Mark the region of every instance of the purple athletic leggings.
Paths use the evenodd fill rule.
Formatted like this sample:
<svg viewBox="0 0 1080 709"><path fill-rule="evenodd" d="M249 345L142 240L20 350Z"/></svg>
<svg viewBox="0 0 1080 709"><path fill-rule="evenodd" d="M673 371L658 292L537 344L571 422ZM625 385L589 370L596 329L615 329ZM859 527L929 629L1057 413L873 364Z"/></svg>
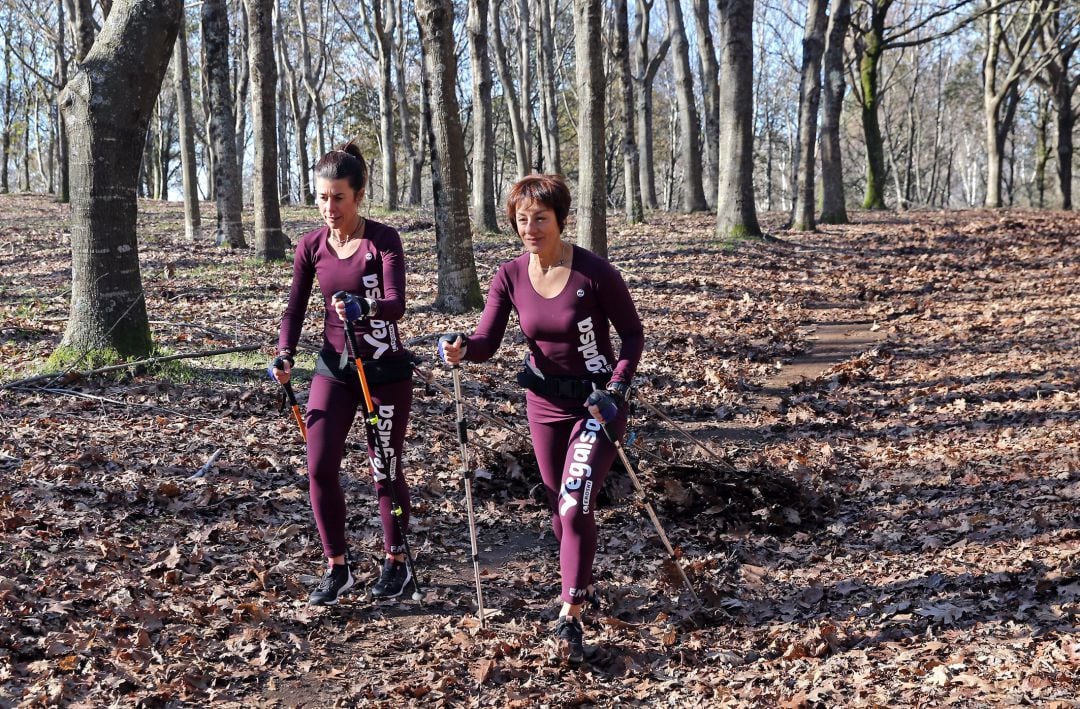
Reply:
<svg viewBox="0 0 1080 709"><path fill-rule="evenodd" d="M345 523L346 515L344 494L340 482L340 470L346 439L361 404L362 395L358 381L349 383L341 382L331 377L316 374L312 380L307 407L308 440L307 445L311 504L325 554L328 558L346 553ZM401 522L403 528L407 529L410 515L409 489L402 470L401 455L412 402L412 380L407 379L400 382L370 386L372 399L379 416L378 429L385 449L396 470L394 486L396 497L403 510ZM360 419L356 423L363 427L367 439L370 468L374 475L384 539L384 550L389 553L404 553L403 542L394 522L384 466L374 440L367 433L367 425Z"/></svg>
<svg viewBox="0 0 1080 709"><path fill-rule="evenodd" d="M597 422L581 409L584 415L555 421L541 420L551 418L534 412L534 406L528 407L530 431L536 457L552 512L552 528L560 546L560 565L562 581L561 598L565 603L578 604L583 602L592 579L592 570L597 544L597 528L594 516L597 497L616 454L615 448ZM626 432L626 416L623 410L617 419L607 424L611 434L620 437Z"/></svg>

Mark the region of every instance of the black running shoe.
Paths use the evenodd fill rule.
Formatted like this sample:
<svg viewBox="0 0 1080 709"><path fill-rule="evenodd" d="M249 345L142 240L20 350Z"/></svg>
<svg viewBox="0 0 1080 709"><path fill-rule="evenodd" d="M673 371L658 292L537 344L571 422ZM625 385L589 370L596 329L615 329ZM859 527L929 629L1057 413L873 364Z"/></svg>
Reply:
<svg viewBox="0 0 1080 709"><path fill-rule="evenodd" d="M555 626L554 637L554 647L553 660L564 660L573 665L579 664L584 660L583 628L579 619L572 616L560 616Z"/></svg>
<svg viewBox="0 0 1080 709"><path fill-rule="evenodd" d="M384 564L380 577L370 591L373 598L391 598L399 596L412 581L412 577L407 564L403 561L397 561L388 558L384 560Z"/></svg>
<svg viewBox="0 0 1080 709"><path fill-rule="evenodd" d="M340 595L352 587L355 582L348 564L335 565L323 576L316 588L309 596L309 605L316 606L336 605Z"/></svg>

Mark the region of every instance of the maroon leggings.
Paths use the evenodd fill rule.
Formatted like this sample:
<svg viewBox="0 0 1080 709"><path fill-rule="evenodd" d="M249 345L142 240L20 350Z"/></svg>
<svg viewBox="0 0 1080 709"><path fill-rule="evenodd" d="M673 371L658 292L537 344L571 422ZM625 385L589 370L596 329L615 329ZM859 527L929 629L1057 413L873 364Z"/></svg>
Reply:
<svg viewBox="0 0 1080 709"><path fill-rule="evenodd" d="M308 438L307 443L311 504L325 554L328 558L346 553L345 525L346 515L344 494L340 482L340 469L346 440L362 398L359 382L346 383L317 373L312 380L307 407ZM396 473L393 485L396 497L404 512L400 520L403 529L407 529L410 513L409 489L402 470L402 450L412 403L412 380L407 379L400 382L370 386L374 406L379 415L377 427L384 448ZM389 553L404 553L403 540L396 529L385 471L391 466L385 465L367 424L360 422L365 431L371 470L374 477L384 538L384 550Z"/></svg>
<svg viewBox="0 0 1080 709"><path fill-rule="evenodd" d="M542 405L530 391L528 413L530 431L536 457L552 513L552 528L560 546L561 598L565 603L578 604L583 602L592 579L592 570L597 544L597 528L594 516L597 497L616 455L615 448L598 423L580 407L582 415L551 420L551 409ZM621 437L626 430L626 413L624 409L616 419L607 425L612 436Z"/></svg>

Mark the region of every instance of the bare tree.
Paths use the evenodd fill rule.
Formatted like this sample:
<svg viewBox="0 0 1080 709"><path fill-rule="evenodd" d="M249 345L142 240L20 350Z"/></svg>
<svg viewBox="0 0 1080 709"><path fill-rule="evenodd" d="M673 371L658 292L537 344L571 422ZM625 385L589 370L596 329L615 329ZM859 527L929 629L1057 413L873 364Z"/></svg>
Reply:
<svg viewBox="0 0 1080 709"><path fill-rule="evenodd" d="M147 127L172 51L182 8L180 0L118 0L101 31L100 39L84 58L80 70L62 92L60 100L72 138L72 278L71 311L62 344L80 355L108 349L125 357L148 355L152 344L140 277L136 228L137 205L136 188Z"/></svg>
<svg viewBox="0 0 1080 709"><path fill-rule="evenodd" d="M197 181L194 134L194 124L192 110L190 73L188 62L187 42L184 13L182 11L172 59L174 72L174 84L177 106L178 131L179 135L185 219L185 236L190 241L195 240L199 233L201 222Z"/></svg>
<svg viewBox="0 0 1080 709"><path fill-rule="evenodd" d="M603 257L607 257L605 146L605 84L601 24L601 0L574 0L575 14L575 51L579 109L578 124L579 168L577 223L577 243Z"/></svg>
<svg viewBox="0 0 1080 709"><path fill-rule="evenodd" d="M234 96L232 104L234 108L234 131L238 169L242 181L244 157L246 153L248 111L244 110L248 103L250 77L248 55L248 29L247 8L243 0L236 4L239 16L237 22L229 24L236 28L237 42L230 44L236 55L230 63L233 70L230 84L234 89Z"/></svg>
<svg viewBox="0 0 1080 709"><path fill-rule="evenodd" d="M73 24L75 43L75 63L81 63L91 48L95 38L96 27L93 17L93 5L91 0L74 0L72 9L74 13Z"/></svg>
<svg viewBox="0 0 1080 709"><path fill-rule="evenodd" d="M1028 71L1027 60L1036 45L1047 17L1046 9L1053 0L1033 0L1023 4L1025 10L1016 10L1003 21L1004 9L990 3L986 17L986 52L983 65L984 110L986 137L987 163L985 207L1001 207L1002 165L1006 139L1011 131L1021 96L1020 83L1024 73ZM1008 31L1013 23L1021 25L1015 37L1011 39ZM1008 57L1003 67L1000 60L1003 51Z"/></svg>
<svg viewBox="0 0 1080 709"><path fill-rule="evenodd" d="M59 189L57 195L57 201L64 203L70 202L70 169L69 142L66 128L63 122L61 106L57 100L54 112L54 128L56 135L56 144L59 172ZM67 69L68 59L64 42L65 14L63 0L57 0L57 25L54 60L54 84L59 88L67 85Z"/></svg>
<svg viewBox="0 0 1080 709"><path fill-rule="evenodd" d="M423 80L430 102L428 122L432 130L429 135L435 211L438 271L438 281L435 308L449 312L462 312L481 305L482 298L476 273L469 220L464 141L456 92L457 67L453 29L453 10L450 0L417 0L416 9L423 54Z"/></svg>
<svg viewBox="0 0 1080 709"><path fill-rule="evenodd" d="M815 151L817 139L817 126L821 87L821 62L825 40L827 0L808 0L803 45L798 128L798 159L795 171L795 186L791 224L795 231L815 231Z"/></svg>
<svg viewBox="0 0 1080 709"><path fill-rule="evenodd" d="M537 0L537 23L539 31L539 40L537 48L537 74L540 86L540 132L543 157L542 172L562 173L556 85L556 55L555 40L559 10L559 0Z"/></svg>
<svg viewBox="0 0 1080 709"><path fill-rule="evenodd" d="M492 232L498 231L495 203L494 169L495 149L491 105L491 69L487 43L488 11L489 5L488 0L470 0L467 28L469 39L472 86L473 163L472 204L472 220L482 230Z"/></svg>
<svg viewBox="0 0 1080 709"><path fill-rule="evenodd" d="M629 25L627 0L614 0L615 40L613 50L613 58L617 68L620 80L619 98L621 110L624 193L624 216L627 223L644 223L644 214L641 196L638 147L635 139L633 85L629 54Z"/></svg>
<svg viewBox="0 0 1080 709"><path fill-rule="evenodd" d="M404 12L400 10L396 13L397 18L396 35L403 39L397 44L398 50L395 55L395 66L396 80L395 85L401 133L406 159L409 169L409 184L407 200L410 206L420 206L422 199L421 182L425 151L423 147L426 141L428 130L426 123L416 131L415 146L413 140L412 115L406 91L406 62L409 43L406 40L402 18ZM421 107L422 122L426 113ZM422 95L421 102L425 101Z"/></svg>
<svg viewBox="0 0 1080 709"><path fill-rule="evenodd" d="M253 192L255 227L255 255L265 261L285 259L285 239L281 222L277 174L277 132L276 97L277 79L272 22L274 0L245 0L248 22L252 115L255 138L254 144L255 160L253 174Z"/></svg>
<svg viewBox="0 0 1080 709"><path fill-rule="evenodd" d="M360 2L359 7L369 34L376 48L379 82L380 143L382 150L382 181L385 193L383 202L388 210L396 210L398 206L398 195L396 153L396 142L394 136L393 76L395 48L394 34L397 23L398 0L369 0L369 2Z"/></svg>
<svg viewBox="0 0 1080 709"><path fill-rule="evenodd" d="M757 219L753 181L753 28L754 0L717 0L720 20L720 65L725 78L720 84L720 161L726 168L721 172L717 200L717 234L722 239L759 236L761 232Z"/></svg>
<svg viewBox="0 0 1080 709"><path fill-rule="evenodd" d="M693 9L697 39L698 54L701 70L705 147L704 166L705 164L704 188L706 199L714 198L716 194L719 168L718 164L719 116L718 112L719 68L710 22L710 0L693 0Z"/></svg>
<svg viewBox="0 0 1080 709"><path fill-rule="evenodd" d="M677 160L681 178L681 208L684 212L705 211L707 207L702 181L702 160L698 113L695 104L693 82L689 56L689 45L682 13L680 0L667 0L669 31L672 41L671 47L675 79L675 92L678 109L677 118L680 137Z"/></svg>
<svg viewBox="0 0 1080 709"><path fill-rule="evenodd" d="M1046 88L1053 104L1056 117L1056 139L1057 173L1061 209L1072 209L1072 167L1074 149L1073 136L1075 125L1080 116L1080 107L1073 108L1073 99L1080 84L1080 70L1072 63L1080 44L1080 9L1075 4L1065 8L1062 3L1051 7L1048 21L1040 38L1040 46L1046 62L1044 73L1036 78Z"/></svg>
<svg viewBox="0 0 1080 709"><path fill-rule="evenodd" d="M491 38L494 51L497 73L509 117L517 168L518 180L531 172L528 127L523 118L522 104L528 102L528 96L523 89L520 95L515 85L509 62L507 48L503 40L502 11L502 0L493 0L491 7Z"/></svg>
<svg viewBox="0 0 1080 709"><path fill-rule="evenodd" d="M297 167L299 198L300 202L306 204L314 204L314 196L311 184L311 166L308 142L308 136L313 107L313 102L304 88L300 70L293 65L288 48L285 43L284 33L278 35L279 47L278 55L282 62L280 66L293 124L297 159Z"/></svg>
<svg viewBox="0 0 1080 709"><path fill-rule="evenodd" d="M656 209L658 205L655 180L653 149L653 106L652 89L654 80L671 44L671 32L667 33L651 56L649 50L651 10L656 0L636 0L636 13L632 61L635 84L635 115L637 122L637 140L640 158L639 168L643 202L648 209Z"/></svg>
<svg viewBox="0 0 1080 709"><path fill-rule="evenodd" d="M224 0L204 0L201 12L202 37L206 59L204 69L207 78L211 115L210 130L215 156L213 172L214 189L217 211L217 244L235 248L246 247L242 224L242 188L236 151L235 126L228 62L229 50L229 31L227 11Z"/></svg>
<svg viewBox="0 0 1080 709"><path fill-rule="evenodd" d="M12 87L14 83L13 72L12 50L10 38L4 34L3 67L6 80L4 84L2 114L3 125L0 137L0 192L5 193L9 192L9 158L12 147L12 127L14 112L14 104Z"/></svg>
<svg viewBox="0 0 1080 709"><path fill-rule="evenodd" d="M823 95L822 120L820 129L822 185L822 199L821 222L832 224L842 224L848 221L842 166L840 135L840 123L845 86L844 55L844 39L849 25L851 13L851 0L832 0L829 16L823 62Z"/></svg>

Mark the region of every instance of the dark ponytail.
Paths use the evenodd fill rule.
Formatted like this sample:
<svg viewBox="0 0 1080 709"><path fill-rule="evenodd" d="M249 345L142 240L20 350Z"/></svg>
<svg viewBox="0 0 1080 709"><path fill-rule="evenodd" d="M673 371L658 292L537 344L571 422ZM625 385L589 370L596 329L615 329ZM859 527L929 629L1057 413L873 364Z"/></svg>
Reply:
<svg viewBox="0 0 1080 709"><path fill-rule="evenodd" d="M368 173L366 163L358 146L354 142L350 141L327 153L319 160L314 169L315 178L328 180L347 179L350 186L355 191L359 192L366 187Z"/></svg>

